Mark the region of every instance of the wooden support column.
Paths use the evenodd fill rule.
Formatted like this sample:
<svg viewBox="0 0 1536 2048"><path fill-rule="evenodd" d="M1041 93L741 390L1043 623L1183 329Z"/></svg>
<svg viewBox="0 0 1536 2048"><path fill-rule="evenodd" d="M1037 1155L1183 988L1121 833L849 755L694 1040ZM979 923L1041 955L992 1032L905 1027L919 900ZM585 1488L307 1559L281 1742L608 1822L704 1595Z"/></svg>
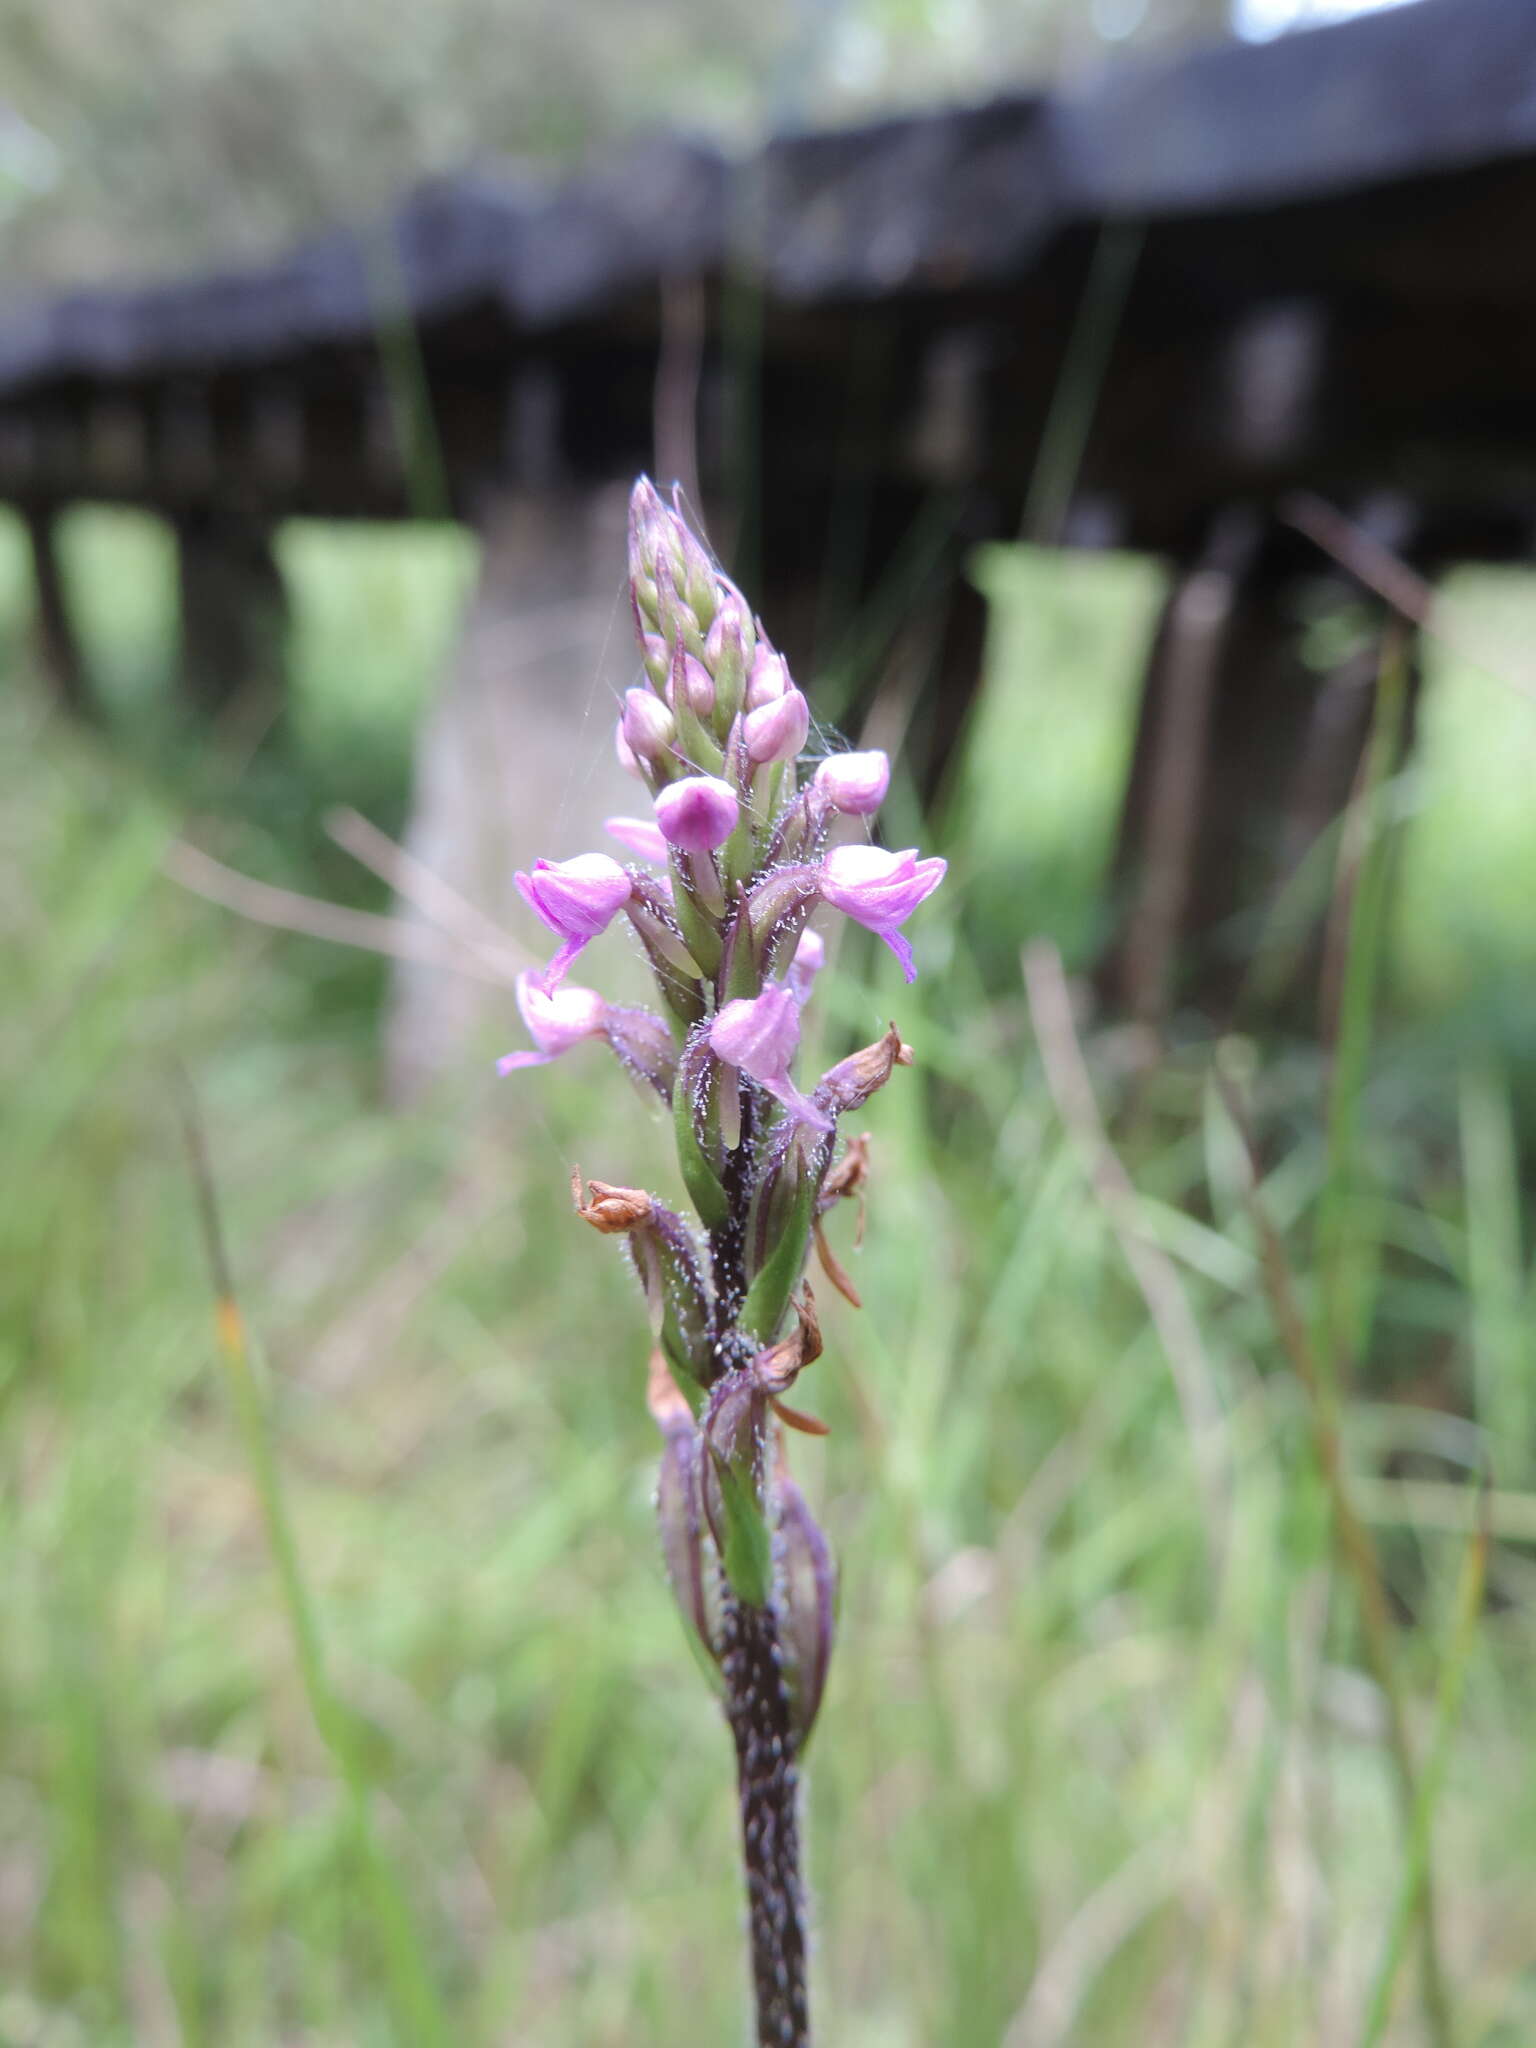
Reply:
<svg viewBox="0 0 1536 2048"><path fill-rule="evenodd" d="M1101 988L1113 1008L1158 1029L1185 1003L1220 1024L1290 1019L1316 1029L1322 931L1332 877L1328 838L1349 801L1362 756L1387 622L1383 608L1292 534L1243 511L1218 518L1201 557L1177 574L1151 649L1113 873L1123 913L1120 938L1101 970Z"/></svg>
<svg viewBox="0 0 1536 2048"><path fill-rule="evenodd" d="M36 605L35 620L36 642L40 666L60 705L76 716L95 716L82 653L75 633L57 550L57 511L54 506L31 503L23 509L33 568Z"/></svg>
<svg viewBox="0 0 1536 2048"><path fill-rule="evenodd" d="M272 524L246 508L204 503L181 512L176 519L181 619L180 690L187 706L200 715L214 718L237 701L254 716L276 717L285 696L288 611L285 591L272 546Z"/></svg>
<svg viewBox="0 0 1536 2048"><path fill-rule="evenodd" d="M388 1086L397 1101L420 1096L439 1074L462 1067L483 1031L480 1057L521 1042L509 972L545 960L554 948L515 893L511 876L539 856L558 859L603 845L602 817L648 808L644 791L618 767L612 738L622 690L639 675L639 657L623 587L628 478L586 482L563 470L538 483L484 495L474 523L483 548L479 581L467 603L458 643L417 741L410 820L404 842L412 861L455 894L460 908L451 914L466 972L402 962L393 975L385 1051ZM618 946L603 961L606 993L642 999L644 979ZM420 901L397 904L397 914L416 922Z"/></svg>

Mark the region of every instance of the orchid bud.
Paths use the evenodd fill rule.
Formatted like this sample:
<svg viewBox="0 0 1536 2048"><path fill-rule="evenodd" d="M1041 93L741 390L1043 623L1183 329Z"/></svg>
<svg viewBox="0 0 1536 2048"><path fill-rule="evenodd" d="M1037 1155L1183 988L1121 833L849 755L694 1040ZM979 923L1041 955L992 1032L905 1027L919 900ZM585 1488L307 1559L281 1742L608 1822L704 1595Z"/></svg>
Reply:
<svg viewBox="0 0 1536 2048"><path fill-rule="evenodd" d="M622 714L614 728L614 752L620 768L626 773L640 779L645 779L645 771L625 736Z"/></svg>
<svg viewBox="0 0 1536 2048"><path fill-rule="evenodd" d="M633 755L642 766L655 772L670 764L677 723L667 706L649 689L631 688L626 691L621 721L621 732Z"/></svg>
<svg viewBox="0 0 1536 2048"><path fill-rule="evenodd" d="M683 613L687 613L687 633L690 641L706 632L715 615L717 576L709 557L676 508L666 506L648 478L641 478L632 491L629 510L628 543L630 585L642 633L657 632L668 649L674 644Z"/></svg>
<svg viewBox="0 0 1536 2048"><path fill-rule="evenodd" d="M889 760L882 749L831 755L819 764L812 779L812 789L832 808L847 815L868 816L878 811L888 791L890 776Z"/></svg>
<svg viewBox="0 0 1536 2048"><path fill-rule="evenodd" d="M661 832L672 845L692 853L709 852L729 839L739 820L739 801L730 784L714 776L695 775L668 784L656 797L656 819Z"/></svg>
<svg viewBox="0 0 1536 2048"><path fill-rule="evenodd" d="M666 510L649 478L641 477L631 493L628 520L628 564L629 582L643 644L646 631L656 631L658 602L658 565Z"/></svg>
<svg viewBox="0 0 1536 2048"><path fill-rule="evenodd" d="M673 667L671 681L674 692L680 687L686 691L688 704L698 718L708 720L715 710L715 684L710 672L703 662L681 648Z"/></svg>
<svg viewBox="0 0 1536 2048"><path fill-rule="evenodd" d="M659 689L664 689L671 665L671 654L666 642L658 633L647 631L641 634L642 659L645 670L652 683Z"/></svg>
<svg viewBox="0 0 1536 2048"><path fill-rule="evenodd" d="M743 734L748 756L756 764L795 759L805 745L809 729L809 705L799 689L791 688L781 695L748 712L743 722Z"/></svg>
<svg viewBox="0 0 1536 2048"><path fill-rule="evenodd" d="M867 844L834 847L823 861L817 883L822 899L880 937L896 956L909 983L916 977L911 948L897 929L941 883L948 863L937 857L918 860L915 848L893 853Z"/></svg>
<svg viewBox="0 0 1536 2048"><path fill-rule="evenodd" d="M755 640L750 611L739 591L727 580L721 578L718 609L705 640L704 661L715 683L716 730L721 733L742 707L750 665L754 654Z"/></svg>
<svg viewBox="0 0 1536 2048"><path fill-rule="evenodd" d="M545 991L551 991L560 981L572 962L590 941L602 932L632 896L633 883L622 867L606 855L591 853L557 864L539 858L529 872L519 871L514 878L520 893L546 926L564 941L542 978Z"/></svg>
<svg viewBox="0 0 1536 2048"><path fill-rule="evenodd" d="M632 580L639 577L655 578L662 528L669 515L651 480L643 475L636 482L631 493L628 516L628 543L629 571Z"/></svg>
<svg viewBox="0 0 1536 2048"><path fill-rule="evenodd" d="M744 700L747 711L755 710L783 696L791 686L788 668L783 659L765 639L759 639L748 675Z"/></svg>
<svg viewBox="0 0 1536 2048"><path fill-rule="evenodd" d="M713 563L682 514L680 488L674 487L672 517L664 532L669 547L674 588L696 618L701 632L707 632L716 613L720 579Z"/></svg>

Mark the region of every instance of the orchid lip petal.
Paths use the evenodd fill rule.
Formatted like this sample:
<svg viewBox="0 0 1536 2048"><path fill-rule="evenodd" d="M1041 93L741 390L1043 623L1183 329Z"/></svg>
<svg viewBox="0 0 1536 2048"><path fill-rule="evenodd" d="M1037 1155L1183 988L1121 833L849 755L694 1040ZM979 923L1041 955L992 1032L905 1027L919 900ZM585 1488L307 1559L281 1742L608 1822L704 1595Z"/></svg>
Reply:
<svg viewBox="0 0 1536 2048"><path fill-rule="evenodd" d="M556 1055L550 1053L527 1050L521 1050L499 1057L495 1063L498 1075L504 1077L517 1070L551 1063Z"/></svg>
<svg viewBox="0 0 1536 2048"><path fill-rule="evenodd" d="M877 935L893 953L902 969L905 981L910 985L915 981L917 972L911 945L899 931L893 928L882 928L877 931Z"/></svg>
<svg viewBox="0 0 1536 2048"><path fill-rule="evenodd" d="M591 941L591 936L570 937L558 950L538 978L538 984L545 995L553 995L563 980L570 967Z"/></svg>

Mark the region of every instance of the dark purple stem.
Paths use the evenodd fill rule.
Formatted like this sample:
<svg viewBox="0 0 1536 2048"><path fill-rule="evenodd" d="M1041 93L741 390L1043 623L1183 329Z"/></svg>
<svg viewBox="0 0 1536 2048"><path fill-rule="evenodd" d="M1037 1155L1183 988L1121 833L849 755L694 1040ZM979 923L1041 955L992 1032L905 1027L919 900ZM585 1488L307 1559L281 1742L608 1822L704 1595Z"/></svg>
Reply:
<svg viewBox="0 0 1536 2048"><path fill-rule="evenodd" d="M772 1608L741 1604L723 1587L720 1666L725 1684L725 1710L735 1743L758 2048L810 2048L804 1922L797 1812L798 1784L790 1706L783 1675L777 1620ZM726 1159L724 1178L730 1216L711 1236L717 1366L723 1371L751 1356L757 1343L735 1323L746 1292L745 1250L758 1122L751 1089L743 1089L741 1142Z"/></svg>
<svg viewBox="0 0 1536 2048"><path fill-rule="evenodd" d="M750 1948L756 2008L758 2048L810 2048L806 1950L797 1814L798 1779L788 1697L783 1680L776 1622L772 1611L727 1600L721 1668L726 1682L726 1709L736 1746L743 1857L747 1888Z"/></svg>

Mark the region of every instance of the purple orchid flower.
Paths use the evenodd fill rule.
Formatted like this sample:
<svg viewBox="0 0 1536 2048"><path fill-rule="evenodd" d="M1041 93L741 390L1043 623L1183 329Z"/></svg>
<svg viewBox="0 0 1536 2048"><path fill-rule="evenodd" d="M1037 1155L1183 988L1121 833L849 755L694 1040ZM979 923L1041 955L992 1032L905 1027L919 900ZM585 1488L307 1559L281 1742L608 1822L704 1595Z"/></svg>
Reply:
<svg viewBox="0 0 1536 2048"><path fill-rule="evenodd" d="M825 857L817 881L822 899L877 935L897 957L907 982L915 980L912 950L898 928L941 883L948 865L941 857L918 858L916 848L894 853L868 844L834 847Z"/></svg>
<svg viewBox="0 0 1536 2048"><path fill-rule="evenodd" d="M609 1006L595 990L570 984L548 993L534 974L526 971L518 975L515 986L516 1002L537 1050L519 1050L497 1060L497 1072L504 1076L520 1069L548 1063L585 1039L606 1035Z"/></svg>
<svg viewBox="0 0 1536 2048"><path fill-rule="evenodd" d="M709 1032L709 1045L719 1059L749 1075L784 1105L793 1116L819 1130L831 1131L831 1120L794 1086L788 1071L799 1044L799 1001L786 983L768 983L758 997L738 999L725 1004L715 1018Z"/></svg>
<svg viewBox="0 0 1536 2048"><path fill-rule="evenodd" d="M514 879L521 894L539 919L564 942L540 978L546 994L558 986L572 962L592 939L601 934L632 896L633 884L624 869L606 854L587 853L560 863L537 859L529 872L518 871Z"/></svg>

